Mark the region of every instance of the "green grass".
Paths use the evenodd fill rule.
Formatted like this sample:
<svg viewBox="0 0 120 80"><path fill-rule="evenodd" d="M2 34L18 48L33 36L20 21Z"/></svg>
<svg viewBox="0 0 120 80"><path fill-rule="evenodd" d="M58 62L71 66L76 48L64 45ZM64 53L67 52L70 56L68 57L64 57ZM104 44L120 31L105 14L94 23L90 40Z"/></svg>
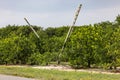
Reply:
<svg viewBox="0 0 120 80"><path fill-rule="evenodd" d="M120 80L120 75L112 74L108 74L92 73L92 74L85 72L83 72L69 71L70 72L66 71L50 70L36 69L29 67L16 67L4 66L0 66L0 74L3 74L12 75L26 77L30 78L34 78L38 80Z"/></svg>

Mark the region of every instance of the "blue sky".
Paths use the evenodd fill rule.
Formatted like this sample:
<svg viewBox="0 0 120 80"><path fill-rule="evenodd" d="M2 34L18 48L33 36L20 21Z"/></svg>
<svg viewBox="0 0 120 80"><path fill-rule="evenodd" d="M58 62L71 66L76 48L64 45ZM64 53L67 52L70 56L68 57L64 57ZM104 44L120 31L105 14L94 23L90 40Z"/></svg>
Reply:
<svg viewBox="0 0 120 80"><path fill-rule="evenodd" d="M45 28L50 27L57 27L71 25L72 23L75 11L77 8L79 4L81 4L83 5L79 15L78 19L76 23L76 25L85 25L97 23L103 21L114 21L117 15L120 14L120 0L0 0L0 27L3 27L9 24L14 25L14 24L19 25L27 25L23 18L26 17L32 25L35 25L40 26Z"/></svg>

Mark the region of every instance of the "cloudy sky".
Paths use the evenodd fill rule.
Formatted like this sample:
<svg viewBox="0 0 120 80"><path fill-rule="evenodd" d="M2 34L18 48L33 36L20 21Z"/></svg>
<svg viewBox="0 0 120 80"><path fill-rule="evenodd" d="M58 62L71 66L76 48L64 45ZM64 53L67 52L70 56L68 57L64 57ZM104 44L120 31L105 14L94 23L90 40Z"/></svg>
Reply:
<svg viewBox="0 0 120 80"><path fill-rule="evenodd" d="M72 24L73 19L75 11L77 8L79 4L83 4L80 14L76 23L76 25L84 25L96 23L103 21L114 21L116 16L119 14L120 14L120 0L0 0L0 27L3 27L9 24L14 25L27 25L23 18L26 17L32 25L35 25L40 26L45 28L50 27L56 27L70 25Z"/></svg>

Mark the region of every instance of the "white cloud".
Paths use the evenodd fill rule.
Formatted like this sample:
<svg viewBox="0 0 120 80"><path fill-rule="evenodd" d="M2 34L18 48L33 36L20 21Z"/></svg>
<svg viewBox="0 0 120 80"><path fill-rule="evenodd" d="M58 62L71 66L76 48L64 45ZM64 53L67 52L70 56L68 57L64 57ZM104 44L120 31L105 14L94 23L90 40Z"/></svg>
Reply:
<svg viewBox="0 0 120 80"><path fill-rule="evenodd" d="M78 22L76 25L92 24L101 22L102 21L114 21L116 17L119 13L120 10L120 6L115 6L113 7L105 8L90 10L86 10L82 9L82 10L77 22Z"/></svg>
<svg viewBox="0 0 120 80"><path fill-rule="evenodd" d="M61 0L43 0L45 1L37 0L25 0L24 3L22 2L23 0L18 2L16 1L13 3L10 1L11 2L9 5L6 5L4 3L4 6L0 7L0 27L1 27L5 26L9 24L14 25L12 24L21 25L26 25L26 23L23 18L25 17L28 18L28 19L32 25L36 25L44 27L54 27L66 25L71 25L72 23L73 18L75 10L79 1L76 2L72 1L63 1L66 3L62 4L64 2ZM103 21L108 21L106 20L114 21L115 17L119 14L120 8L120 6L118 5L114 5L105 7L105 5L103 8L103 5L99 6L97 6L98 3L95 4L97 5L93 5L94 2L90 2L95 0L88 1L86 0L81 0L84 4L83 5L79 16L76 25L92 24L97 23ZM17 3L16 6L12 4L14 4ZM76 4L71 3L73 2L76 3ZM29 1L28 5L27 2L27 1ZM13 6L10 6L10 5L11 4ZM103 3L102 1L101 5ZM8 4L8 2L6 3ZM2 4L1 2L0 4ZM90 3L87 3L88 2ZM92 8L89 8L90 7Z"/></svg>
<svg viewBox="0 0 120 80"><path fill-rule="evenodd" d="M48 17L48 14L39 14L39 13L24 13L24 12L19 12L19 13L18 12L9 11L9 10L2 10L2 11L0 11L1 14L0 14L0 27L6 26L6 25L11 24L11 25L16 24L16 25L24 25L25 23L23 19L24 19L24 17L26 17L32 21L33 21L33 24L35 21L38 22L37 20L39 20L39 19L43 19ZM32 19L34 19L32 20ZM33 20L34 20L34 21Z"/></svg>
<svg viewBox="0 0 120 80"><path fill-rule="evenodd" d="M5 26L9 24L14 25L14 24L19 25L26 25L26 21L25 23L24 18L25 17L29 20L32 25L36 25L44 27L53 27L51 26L55 27L60 26L72 24L70 23L71 21L71 17L74 16L70 13L72 12L63 12L59 13L61 12L46 13L30 13L18 12L20 13L8 10L2 10L1 12L0 10L1 15L0 16L0 22L1 20L0 24L0 28L1 27Z"/></svg>

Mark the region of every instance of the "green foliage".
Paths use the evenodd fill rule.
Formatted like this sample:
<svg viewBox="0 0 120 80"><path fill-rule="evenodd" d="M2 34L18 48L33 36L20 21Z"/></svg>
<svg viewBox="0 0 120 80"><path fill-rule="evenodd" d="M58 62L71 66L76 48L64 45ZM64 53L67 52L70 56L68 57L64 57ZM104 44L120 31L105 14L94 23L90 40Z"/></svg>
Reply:
<svg viewBox="0 0 120 80"><path fill-rule="evenodd" d="M70 53L71 57L70 61L71 60L74 60L72 61L78 65L82 66L91 67L91 64L95 64L98 58L97 58L98 56L96 54L100 55L99 54L98 52L100 51L97 49L100 49L99 44L100 42L101 44L101 38L100 34L102 30L101 31L101 27L85 26L87 27L82 27L76 30L73 34L71 38L71 45L72 43L71 47L72 53Z"/></svg>
<svg viewBox="0 0 120 80"><path fill-rule="evenodd" d="M120 15L117 16L115 21L116 21L119 26L120 24Z"/></svg>
<svg viewBox="0 0 120 80"><path fill-rule="evenodd" d="M38 65L41 65L43 60L43 56L39 53L33 53L28 59L28 60L27 64L32 65L36 65L34 64Z"/></svg>
<svg viewBox="0 0 120 80"><path fill-rule="evenodd" d="M84 26L80 26L74 27L74 30L67 42L65 46L65 48L61 55L60 60L64 62L70 62L70 65L75 68L88 67L103 67L112 69L112 68L116 69L119 65L120 67L120 23L120 17L119 14L116 18L115 22L108 22L110 21L102 22L97 24ZM0 64L21 64L40 65L49 65L50 62L54 62L57 61L62 47L63 43L69 27L64 27L66 26L55 28L50 27L46 29L40 28L42 27L33 26L33 27L39 35L40 37L40 39L38 39L29 27L30 26L18 26L12 25L14 26L9 25L3 28L0 28Z"/></svg>

